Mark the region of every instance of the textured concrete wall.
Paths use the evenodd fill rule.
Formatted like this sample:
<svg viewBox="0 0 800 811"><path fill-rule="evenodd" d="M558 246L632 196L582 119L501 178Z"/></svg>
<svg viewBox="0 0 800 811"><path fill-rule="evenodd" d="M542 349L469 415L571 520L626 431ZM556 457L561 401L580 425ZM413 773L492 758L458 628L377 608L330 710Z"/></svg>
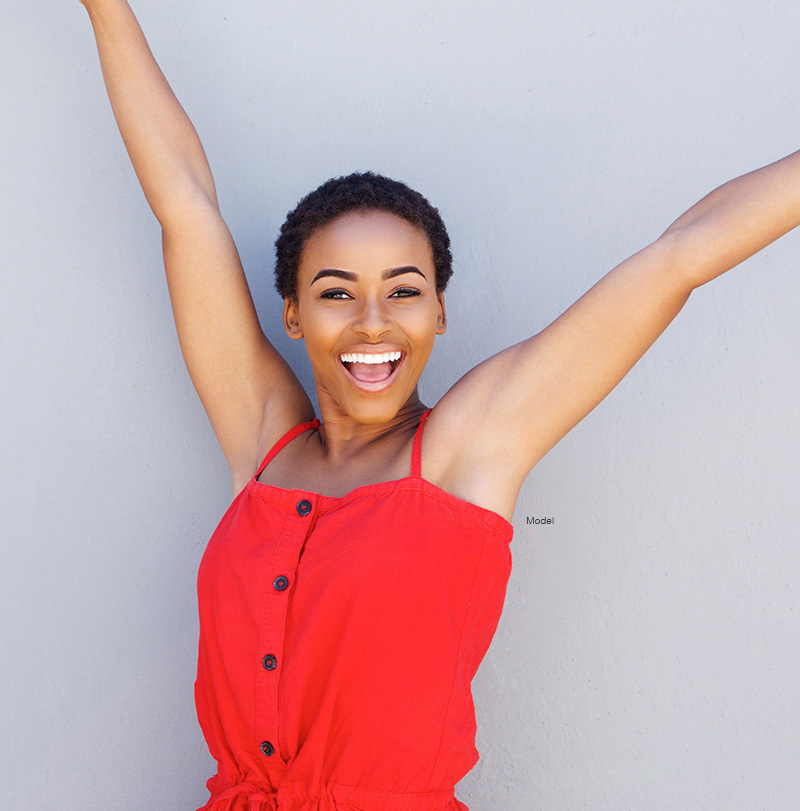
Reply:
<svg viewBox="0 0 800 811"><path fill-rule="evenodd" d="M284 338L271 282L272 241L284 214L303 193L333 174L371 168L415 184L440 207L452 231L457 271L448 294L449 332L439 340L422 387L430 403L479 360L541 329L613 265L652 239L679 213L720 182L797 149L799 13L793 0L693 0L638 4L616 0L553 3L390 0L276 4L244 0L138 0L135 6L158 58L201 134L217 178L223 209L240 248L267 333L312 383L302 347ZM0 793L6 807L88 811L113 808L193 809L203 801L210 767L191 705L196 645L194 579L199 556L229 497L227 469L181 362L160 264L159 231L138 188L106 102L87 17L75 0L6 4L0 35L3 273L0 319L2 366L2 612ZM482 762L458 787L472 811L795 809L800 791L800 677L797 534L799 235L791 235L724 278L696 292L678 320L610 397L543 460L528 480L517 507L513 574L503 621L475 685ZM554 517L552 525L527 525L527 516Z"/></svg>

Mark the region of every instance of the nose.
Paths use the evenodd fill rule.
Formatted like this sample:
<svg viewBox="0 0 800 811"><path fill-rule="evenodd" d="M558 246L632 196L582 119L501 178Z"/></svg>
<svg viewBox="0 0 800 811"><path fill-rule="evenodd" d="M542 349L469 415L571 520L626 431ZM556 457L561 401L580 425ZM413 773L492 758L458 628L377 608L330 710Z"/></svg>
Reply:
<svg viewBox="0 0 800 811"><path fill-rule="evenodd" d="M355 333L373 339L381 337L391 331L392 325L379 297L366 297L362 306L352 324L352 328Z"/></svg>

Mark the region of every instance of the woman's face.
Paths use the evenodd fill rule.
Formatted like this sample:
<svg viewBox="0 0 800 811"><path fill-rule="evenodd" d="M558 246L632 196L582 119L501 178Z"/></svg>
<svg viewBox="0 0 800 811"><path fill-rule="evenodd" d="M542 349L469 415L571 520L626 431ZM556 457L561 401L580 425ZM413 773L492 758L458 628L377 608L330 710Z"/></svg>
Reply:
<svg viewBox="0 0 800 811"><path fill-rule="evenodd" d="M321 407L329 416L339 412L363 423L389 422L408 401L417 399L416 387L433 347L435 335L445 333L446 323L443 293L437 295L432 250L425 232L395 214L375 210L349 212L315 231L305 244L300 260L297 282L297 301L284 300L284 321L287 334L294 339L303 338L312 364Z"/></svg>

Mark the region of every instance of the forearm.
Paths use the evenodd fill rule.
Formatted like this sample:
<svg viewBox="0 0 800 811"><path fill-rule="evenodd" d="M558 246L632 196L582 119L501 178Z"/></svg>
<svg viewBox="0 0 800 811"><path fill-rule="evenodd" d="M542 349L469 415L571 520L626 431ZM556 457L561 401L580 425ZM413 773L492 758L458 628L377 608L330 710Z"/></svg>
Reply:
<svg viewBox="0 0 800 811"><path fill-rule="evenodd" d="M155 60L138 23L126 0L87 0L86 5L95 34L102 70L113 112L135 170L148 201L156 216L162 221L181 208L203 199L217 205L215 188L206 157L194 127L175 96Z"/></svg>
<svg viewBox="0 0 800 811"><path fill-rule="evenodd" d="M700 286L743 261L800 224L800 150L772 164L730 181L712 192L687 211L667 229L661 239L672 241L680 264L690 276L692 287Z"/></svg>

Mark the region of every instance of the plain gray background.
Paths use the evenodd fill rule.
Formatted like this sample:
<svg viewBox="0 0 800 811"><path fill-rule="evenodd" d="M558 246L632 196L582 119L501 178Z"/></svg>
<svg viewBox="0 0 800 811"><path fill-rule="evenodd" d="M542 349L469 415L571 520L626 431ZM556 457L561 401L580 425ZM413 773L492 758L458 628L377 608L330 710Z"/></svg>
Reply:
<svg viewBox="0 0 800 811"><path fill-rule="evenodd" d="M201 135L215 173L223 211L239 246L267 334L312 385L303 347L283 336L272 280L272 243L285 213L301 195L332 175L373 168L416 186L440 208L452 233L456 272L447 293L449 331L438 341L420 390L429 406L478 361L544 327L613 265L654 238L680 213L716 185L798 148L798 11L795 0L688 0L638 4L619 0L549 3L390 0L276 3L212 0L134 3L152 48ZM5 807L84 811L113 808L192 809L204 802L211 765L194 718L192 687L196 657L195 573L204 545L230 499L227 467L182 365L161 268L159 229L143 198L109 111L87 16L76 0L6 4L0 36L3 274L0 325L2 361L2 738L0 791ZM482 761L457 789L472 811L796 809L800 788L800 680L797 524L799 235L794 233L694 295L674 324L610 397L541 462L524 487L515 515L514 566L502 625L474 685ZM553 516L552 526L529 527L526 516Z"/></svg>

